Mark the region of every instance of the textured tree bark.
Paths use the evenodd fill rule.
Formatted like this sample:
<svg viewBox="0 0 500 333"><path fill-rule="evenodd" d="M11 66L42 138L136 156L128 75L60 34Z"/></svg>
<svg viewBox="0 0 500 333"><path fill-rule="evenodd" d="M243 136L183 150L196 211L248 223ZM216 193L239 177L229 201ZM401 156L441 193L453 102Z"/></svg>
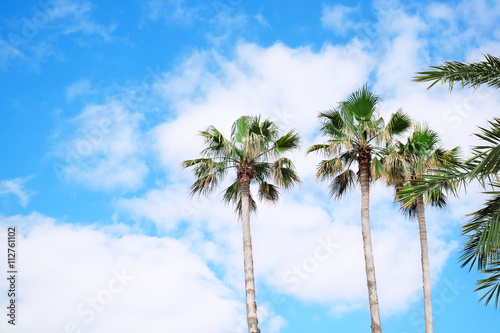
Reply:
<svg viewBox="0 0 500 333"><path fill-rule="evenodd" d="M425 216L425 208L423 199L422 195L417 198L417 211L419 226L420 235L421 251L422 272L423 280L424 303L425 311L425 321L426 333L432 333L433 331L432 305L431 298L431 288L430 273L426 227Z"/></svg>
<svg viewBox="0 0 500 333"><path fill-rule="evenodd" d="M244 262L245 280L246 301L247 315L248 329L249 333L259 333L257 314L257 308L255 298L255 288L254 277L253 262L252 247L250 227L249 182L245 181L240 182L242 203L242 219L243 241Z"/></svg>
<svg viewBox="0 0 500 333"><path fill-rule="evenodd" d="M361 211L362 233L364 252L366 273L369 298L369 304L371 316L371 333L381 333L381 325L379 312L378 299L376 284L375 267L374 263L370 228L369 221L369 187L370 163L360 163L361 202Z"/></svg>

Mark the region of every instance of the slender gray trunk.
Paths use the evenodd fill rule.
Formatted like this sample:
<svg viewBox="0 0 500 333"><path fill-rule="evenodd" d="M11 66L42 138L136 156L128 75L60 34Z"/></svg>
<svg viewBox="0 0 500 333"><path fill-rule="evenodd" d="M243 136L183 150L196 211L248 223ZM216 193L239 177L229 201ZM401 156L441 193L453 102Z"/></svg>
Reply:
<svg viewBox="0 0 500 333"><path fill-rule="evenodd" d="M423 281L424 302L425 312L425 321L426 333L432 333L433 331L432 304L431 301L431 285L430 276L429 261L428 250L427 237L425 217L425 210L424 203L422 195L417 198L417 210L420 234L421 252L422 271Z"/></svg>
<svg viewBox="0 0 500 333"><path fill-rule="evenodd" d="M252 247L250 227L250 217L249 188L249 182L244 181L240 183L241 187L242 209L242 219L243 241L244 266L245 276L246 303L248 328L249 333L259 333L257 314L257 308L255 298L255 288L254 277L253 262Z"/></svg>
<svg viewBox="0 0 500 333"><path fill-rule="evenodd" d="M362 201L361 208L362 233L367 281L369 300L369 304L371 316L371 333L381 333L381 325L379 312L378 299L376 284L375 267L374 263L369 220L369 179L370 167L368 163L360 165L361 200Z"/></svg>

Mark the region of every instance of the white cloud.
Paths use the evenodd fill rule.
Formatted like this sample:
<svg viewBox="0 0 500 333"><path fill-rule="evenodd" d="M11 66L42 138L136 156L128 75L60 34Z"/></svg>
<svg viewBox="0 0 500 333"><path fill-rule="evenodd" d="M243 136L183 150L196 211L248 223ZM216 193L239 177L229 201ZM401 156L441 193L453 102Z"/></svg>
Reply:
<svg viewBox="0 0 500 333"><path fill-rule="evenodd" d="M305 157L305 147L322 140L317 134L317 112L335 105L371 77L375 79L374 90L382 96L381 113L386 117L401 107L417 120L425 119L441 134L445 147L469 146L475 139L462 134L471 132L493 114L500 101L491 91L455 91L452 95L438 87L426 92L424 85L411 82L414 73L428 66L430 48L423 37L430 32L429 22L417 15L408 15L397 6L390 9L389 16L380 15L374 39L364 41L354 38L345 47L326 44L316 52L307 47L293 49L279 43L267 48L248 43L238 43L234 58L228 59L213 51L196 52L174 71L166 74L156 88L168 101L176 117L159 125L150 132L157 155L172 179L180 180L174 184L151 190L143 196L118 202L121 212L130 213L134 218L151 220L166 232L177 231L183 218L177 206L184 202L188 186L185 176L180 176L178 168L182 160L197 157L202 148L197 133L212 124L227 135L232 122L241 114L261 114L274 120L284 129L296 128L304 138L303 148L292 157L305 184L299 191L284 195L282 202L275 207L259 206L259 212L252 225L257 282L299 299L326 304L336 315L366 307L366 286L359 221L359 192L354 192L340 202L332 202L325 197L326 184L312 185L317 157ZM392 202L392 190L374 186L371 217L380 302L385 315L404 311L422 296L418 226L404 220ZM208 204L195 204L183 234L193 250L225 270L224 281L235 288L243 280L242 255L239 226L231 209L217 203L218 197L213 197ZM457 243L449 238L449 229L456 227L462 213L453 209L449 218L443 213L429 212L428 228L431 257L431 273L434 283L440 279L441 272ZM318 247L330 234L337 246L324 262L313 260ZM446 8L436 8L434 20L447 18ZM257 289L257 298L264 302L273 296L260 294ZM298 276L297 267L301 268L306 278ZM435 220L444 220L441 226L436 226Z"/></svg>
<svg viewBox="0 0 500 333"><path fill-rule="evenodd" d="M216 53L196 53L181 66L182 71L165 76L165 83L157 85L160 92L169 97L173 110L178 116L174 121L161 124L151 132L157 143L155 149L166 168L177 170L182 160L196 157L202 148L196 133L212 124L227 135L232 122L241 114L260 114L264 117L271 117L285 130L295 127L306 139L315 132L317 112L333 106L349 92L362 85L366 80L371 62L358 44L350 44L344 47L325 46L317 54L307 47L292 49L278 43L269 48L262 48L253 44L241 43L237 48L236 58L231 61ZM216 68L213 73L207 67ZM197 63L194 68L188 64ZM178 144L181 137L183 145Z"/></svg>
<svg viewBox="0 0 500 333"><path fill-rule="evenodd" d="M0 195L12 194L18 198L20 206L26 207L29 201L29 199L34 193L33 191L24 188L24 183L32 177L25 177L23 178L18 178L7 180L0 181Z"/></svg>
<svg viewBox="0 0 500 333"><path fill-rule="evenodd" d="M337 33L342 35L349 31L360 26L352 18L352 14L357 12L359 8L345 6L338 4L334 6L324 6L323 9L321 20L323 27L333 29Z"/></svg>
<svg viewBox="0 0 500 333"><path fill-rule="evenodd" d="M312 195L316 190L326 192L326 183L289 193L275 206L260 204L258 214L252 217L252 234L257 290L257 301L266 304L276 304L275 295L262 293L260 287L263 283L273 290L286 296L321 303L330 308L337 315L366 307L366 285L359 218L359 188L339 202L334 202L323 195ZM405 221L391 201L392 190L377 186L372 193L372 211L371 215L380 304L385 315L404 311L421 296L420 247L417 224ZM182 238L191 244L191 250L223 269L224 282L243 293L241 282L244 278L242 262L241 227L231 207L221 204L219 195L205 201L196 201L190 206L188 224L182 233ZM190 203L174 197L182 197L187 188L167 186L162 191L152 190L143 198L122 201L119 205L154 222L162 229L166 225L178 227L180 205ZM447 214L433 212L428 218L432 281L439 280L441 271L450 255L456 248L456 242L447 243L445 238L451 226L456 227L455 223L442 221ZM441 225L435 226L438 219Z"/></svg>
<svg viewBox="0 0 500 333"><path fill-rule="evenodd" d="M96 92L95 90L91 89L90 81L86 79L81 79L71 84L65 88L66 92L66 99L71 100L78 96L87 95L92 94Z"/></svg>
<svg viewBox="0 0 500 333"><path fill-rule="evenodd" d="M457 9L460 13L467 24L471 29L478 29L485 28L487 29L491 26L496 24L500 15L500 3L495 0L476 0L474 1L464 1L460 2ZM475 32L480 33L480 30Z"/></svg>
<svg viewBox="0 0 500 333"><path fill-rule="evenodd" d="M207 266L203 259L191 252L182 240L134 235L111 236L95 228L65 225L45 216L34 213L27 216L17 216L0 219L1 231L0 238L4 243L6 226L16 226L19 252L17 267L19 272L17 288L20 296L16 298L18 306L18 321L15 326L19 332L63 332L74 323L82 333L88 332L133 331L163 332L167 330L181 333L210 332L235 332L245 316L241 293L235 298L234 291L226 287ZM7 281L2 279L0 290L6 296ZM276 325L277 317L271 314L268 318L271 325ZM6 320L2 320L0 327L8 330Z"/></svg>
<svg viewBox="0 0 500 333"><path fill-rule="evenodd" d="M118 211L129 216L138 221L145 221L154 222L159 229L158 233L167 233L176 230L182 222L188 222L192 224L204 218L202 212L204 211L218 199L215 195L210 198L196 196L190 197L188 193L189 182L169 184L166 188L160 190L156 189L148 191L144 197L124 198L119 199L116 204ZM178 178L186 178L179 175Z"/></svg>
<svg viewBox="0 0 500 333"><path fill-rule="evenodd" d="M244 42L237 44L234 58L229 59L214 51L195 52L174 71L159 77L154 88L166 98L174 115L146 134L139 132L140 115L126 111L118 104L89 106L74 120L77 130L67 146L86 155L79 162L64 167L63 174L75 180L98 189L137 188L147 172L142 148L146 140L151 140L152 148L172 182L150 190L145 195L117 200L117 211L139 221L147 220L155 223L162 234L182 234L180 251L191 251L200 260L222 267L223 282L241 294L243 275L240 227L231 208L224 207L215 196L208 200L190 201L187 196L188 187L187 172L179 174L180 161L198 156L202 148L197 133L212 123L227 136L232 121L242 114L261 114L274 120L284 129L296 128L304 138L303 148L293 156L304 183L302 189L285 195L276 207L261 206L252 223L257 284L265 284L292 297L326 304L336 315L366 307L366 285L359 222L359 195L358 190L335 204L324 196L326 184L313 184L316 157L305 157L305 148L321 140L317 134L317 112L335 105L370 78L375 78L374 88L384 99L381 112L385 116L401 107L416 119L426 119L441 135L446 147L471 145L473 139L469 136L484 119L494 115L500 100L492 91L455 91L452 95L438 87L426 92L425 85L410 82L413 74L428 64L430 49L423 37L429 30L429 22L419 16L406 14L398 8L392 8L391 17L380 18L376 38L372 41L361 41L355 38L345 46L324 45L318 52L308 47L291 48L279 43L267 48ZM381 187L373 187L371 216L380 302L384 315L404 311L421 296L420 254L417 225L405 222L391 203L392 191ZM437 213L429 214L435 220L445 220L439 227L429 219L429 237L432 280L438 281L442 269L457 243L447 238L450 226L455 227L463 208L452 208L451 219ZM93 136L99 143L85 151L80 142L96 129L107 119L112 119L105 141ZM268 323L270 331L277 331L287 323L277 314ZM433 9L434 20L448 18L446 8ZM153 247L170 248L163 241L146 239ZM331 236L334 243L331 254L322 244ZM265 303L272 296L261 294L257 289L257 300ZM136 236L137 246L148 246L143 236ZM117 249L111 245L105 249L110 257ZM116 239L111 244L123 244Z"/></svg>
<svg viewBox="0 0 500 333"><path fill-rule="evenodd" d="M70 123L75 129L69 136L66 141L58 143L53 154L58 158L52 164L55 172L62 180L74 181L90 188L108 190L131 190L140 187L144 178L148 172L148 168L140 157L144 152L144 138L140 133L139 127L143 118L140 114L128 112L121 103L113 102L107 104L87 106L78 116L72 119ZM62 140L66 140L63 136Z"/></svg>

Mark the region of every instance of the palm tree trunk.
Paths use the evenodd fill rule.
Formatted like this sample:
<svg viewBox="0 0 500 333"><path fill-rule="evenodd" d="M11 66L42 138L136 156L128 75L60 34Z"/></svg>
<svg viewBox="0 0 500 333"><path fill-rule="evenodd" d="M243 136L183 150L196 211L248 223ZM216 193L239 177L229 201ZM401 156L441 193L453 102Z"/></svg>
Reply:
<svg viewBox="0 0 500 333"><path fill-rule="evenodd" d="M361 200L361 211L362 233L364 252L366 273L369 298L369 304L371 316L371 333L381 333L381 325L379 312L378 299L376 284L375 267L374 263L369 220L369 181L370 167L369 163L362 163L360 166Z"/></svg>
<svg viewBox="0 0 500 333"><path fill-rule="evenodd" d="M249 182L244 181L240 183L241 187L242 205L242 219L243 241L244 260L245 282L247 316L247 318L249 333L259 333L257 314L257 308L255 298L255 288L254 277L253 262L252 247L250 227Z"/></svg>
<svg viewBox="0 0 500 333"><path fill-rule="evenodd" d="M424 203L422 195L417 198L417 211L419 224L421 251L422 272L423 278L424 303L425 311L425 321L426 333L432 333L433 331L432 304L431 301L431 287L430 274L429 263L428 250L427 237L425 217L425 211Z"/></svg>

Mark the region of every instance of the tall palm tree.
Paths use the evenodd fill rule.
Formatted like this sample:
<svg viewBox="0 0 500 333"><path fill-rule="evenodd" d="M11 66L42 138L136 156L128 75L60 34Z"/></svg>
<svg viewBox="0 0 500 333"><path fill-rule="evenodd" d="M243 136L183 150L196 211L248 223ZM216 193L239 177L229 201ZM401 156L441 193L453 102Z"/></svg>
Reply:
<svg viewBox="0 0 500 333"><path fill-rule="evenodd" d="M275 202L279 197L279 187L287 189L300 182L292 161L283 155L299 147L300 136L293 130L283 135L274 123L268 120L261 121L260 117L244 116L233 122L230 139L226 139L215 127L211 126L199 133L204 140L205 149L201 153L202 157L194 160L187 160L183 162L183 168L194 167L193 172L197 179L191 187L191 194L210 194L221 182L225 177L230 169L235 169L236 180L224 190L223 199L226 203L234 203L242 222L247 319L249 333L257 333L261 331L258 327L257 308L255 298L255 289L252 248L250 225L250 212L257 209L250 190L250 185L253 181L258 184L258 195L260 199Z"/></svg>
<svg viewBox="0 0 500 333"><path fill-rule="evenodd" d="M413 184L424 175L430 173L432 168L445 167L450 162L456 162L458 148L448 151L438 147L439 139L438 134L424 125L417 125L405 143L399 141L387 147L383 152L384 177L389 185L393 185L396 190L396 201L399 197L399 193L404 186ZM433 328L430 273L425 214L425 203L441 208L447 204L446 197L439 188L422 194L408 205L401 205L401 210L408 218L418 218L420 240L424 301L426 333L433 333Z"/></svg>
<svg viewBox="0 0 500 333"><path fill-rule="evenodd" d="M500 118L494 118L489 124L489 128L480 128L480 133L474 134L481 139L482 144L472 149L472 157L462 163L456 163L443 170L438 170L436 174L425 176L421 182L408 187L400 192L402 202L407 205L421 194L429 190L444 187L456 196L460 187L466 188L469 182L476 179L486 188L492 189L485 193L493 196L485 202L483 208L469 215L473 218L462 227L462 234L466 236L468 240L463 249L461 259L463 268L469 264L471 270L476 263L478 271L490 276L476 281L476 291L487 290L479 301L484 301L486 306L495 297L495 307L497 307L500 297L500 183L498 179L500 175ZM454 87L454 83L461 83L462 88L469 86L476 88L485 85L500 89L500 58L490 55L485 55L486 60L474 63L446 62L440 66L431 66L432 70L419 72L414 80L418 82L432 82L428 89L439 82L448 83L451 91Z"/></svg>
<svg viewBox="0 0 500 333"><path fill-rule="evenodd" d="M369 222L369 189L372 178L372 169L379 169L383 166L374 154L381 149L377 145L384 144L391 141L393 137L406 131L410 125L410 118L400 110L392 115L386 126L383 119L378 115L379 96L369 91L367 84L360 89L348 96L347 100L340 103L337 107L319 114L319 118L321 122L320 132L329 139L323 144L315 144L308 149L308 153L315 152L321 153L328 158L320 162L317 168L317 180L330 180L330 194L337 199L344 195L347 190L357 184L361 184L361 211L362 233L365 263L371 318L371 329L373 333L380 333L381 329L375 271ZM351 169L352 164L359 164L357 173Z"/></svg>
<svg viewBox="0 0 500 333"><path fill-rule="evenodd" d="M479 272L492 276L480 279L476 283L476 291L487 291L480 299L487 305L494 298L496 307L500 298L500 184L499 180L500 170L500 119L496 118L490 123L490 128L480 128L481 132L474 134L483 142L478 146L472 148L473 155L467 161L450 163L446 168L434 170L434 174L424 176L418 181L400 191L400 200L404 205L408 205L424 192L444 187L457 197L457 189L461 187L466 188L471 181L476 180L485 188L492 189L484 194L492 195L480 210L470 214L471 220L462 226L462 235L468 238L462 250L460 260L463 267L469 265L471 270L476 264Z"/></svg>

